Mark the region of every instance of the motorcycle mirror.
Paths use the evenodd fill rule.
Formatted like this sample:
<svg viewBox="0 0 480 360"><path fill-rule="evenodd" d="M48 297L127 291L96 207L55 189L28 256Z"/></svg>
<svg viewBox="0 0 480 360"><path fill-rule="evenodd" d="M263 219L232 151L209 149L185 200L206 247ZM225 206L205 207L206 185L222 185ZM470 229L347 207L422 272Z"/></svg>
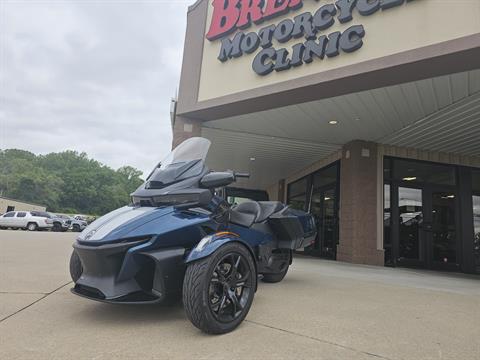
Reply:
<svg viewBox="0 0 480 360"><path fill-rule="evenodd" d="M226 186L234 182L235 181L235 177L233 173L231 172L213 172L206 174L200 181L201 186L207 188L213 188Z"/></svg>

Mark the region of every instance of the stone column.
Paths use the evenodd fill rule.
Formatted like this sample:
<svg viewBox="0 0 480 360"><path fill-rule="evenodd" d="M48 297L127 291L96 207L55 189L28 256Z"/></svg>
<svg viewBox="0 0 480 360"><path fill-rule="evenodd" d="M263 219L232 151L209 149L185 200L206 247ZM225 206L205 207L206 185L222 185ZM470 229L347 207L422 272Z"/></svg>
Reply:
<svg viewBox="0 0 480 360"><path fill-rule="evenodd" d="M339 244L337 248L337 260L360 264L379 265L384 266L384 251L377 248L377 222L382 220L378 218L377 211L378 181L377 172L377 143L356 140L346 144L343 148L341 163L340 188L340 207L339 211L340 225Z"/></svg>
<svg viewBox="0 0 480 360"><path fill-rule="evenodd" d="M176 116L174 125L173 126L173 132L172 149L177 146L185 140L192 137L197 137L201 136L201 120L191 119L180 116Z"/></svg>

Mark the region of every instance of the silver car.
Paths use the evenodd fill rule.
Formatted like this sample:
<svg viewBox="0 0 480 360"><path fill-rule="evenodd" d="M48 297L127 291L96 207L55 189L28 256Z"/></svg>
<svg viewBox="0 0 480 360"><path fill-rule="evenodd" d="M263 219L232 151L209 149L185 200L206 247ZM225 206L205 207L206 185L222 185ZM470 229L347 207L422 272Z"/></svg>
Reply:
<svg viewBox="0 0 480 360"><path fill-rule="evenodd" d="M43 229L49 229L53 227L53 221L51 216L48 212L34 211L12 211L4 214L0 217L0 228L5 229L9 228L14 229L26 229L32 231Z"/></svg>

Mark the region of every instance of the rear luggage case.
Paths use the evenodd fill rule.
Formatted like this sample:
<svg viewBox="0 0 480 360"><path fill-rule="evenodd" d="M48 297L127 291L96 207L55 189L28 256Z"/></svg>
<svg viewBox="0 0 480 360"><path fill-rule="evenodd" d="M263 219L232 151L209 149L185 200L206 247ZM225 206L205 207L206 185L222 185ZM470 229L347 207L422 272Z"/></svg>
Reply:
<svg viewBox="0 0 480 360"><path fill-rule="evenodd" d="M308 246L315 240L316 234L316 226L313 216L302 211L287 207L283 210L269 217L268 222L276 236L278 240L278 248L281 248L295 250Z"/></svg>

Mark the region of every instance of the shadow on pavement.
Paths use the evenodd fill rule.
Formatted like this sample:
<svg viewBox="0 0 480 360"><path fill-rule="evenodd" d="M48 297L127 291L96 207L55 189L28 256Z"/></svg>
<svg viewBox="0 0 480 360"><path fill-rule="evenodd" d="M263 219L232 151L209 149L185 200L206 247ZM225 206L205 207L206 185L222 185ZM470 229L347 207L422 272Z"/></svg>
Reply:
<svg viewBox="0 0 480 360"><path fill-rule="evenodd" d="M93 323L113 323L118 324L153 323L178 321L187 320L181 301L176 303L165 305L161 304L151 305L124 305L97 303L91 303L89 306L79 310L78 314L83 319Z"/></svg>

